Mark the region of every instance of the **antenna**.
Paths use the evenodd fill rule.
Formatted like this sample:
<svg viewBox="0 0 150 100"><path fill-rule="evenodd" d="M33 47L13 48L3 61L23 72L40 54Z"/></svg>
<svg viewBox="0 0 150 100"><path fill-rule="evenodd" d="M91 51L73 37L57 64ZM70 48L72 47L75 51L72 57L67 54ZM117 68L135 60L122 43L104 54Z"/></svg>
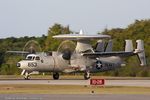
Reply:
<svg viewBox="0 0 150 100"><path fill-rule="evenodd" d="M81 29L79 33L81 35L85 34L84 33L82 29Z"/></svg>

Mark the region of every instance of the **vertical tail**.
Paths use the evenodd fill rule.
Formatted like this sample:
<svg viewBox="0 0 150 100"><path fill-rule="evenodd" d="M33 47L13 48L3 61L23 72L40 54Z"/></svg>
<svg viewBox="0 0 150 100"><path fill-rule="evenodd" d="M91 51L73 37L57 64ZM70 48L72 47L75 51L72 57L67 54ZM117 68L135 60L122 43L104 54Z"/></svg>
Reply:
<svg viewBox="0 0 150 100"><path fill-rule="evenodd" d="M134 51L137 52L138 57L141 63L140 65L143 66L147 65L146 64L146 60L144 48L144 42L142 40L138 40L136 41L137 43L137 49Z"/></svg>
<svg viewBox="0 0 150 100"><path fill-rule="evenodd" d="M98 52L112 52L112 49L113 45L112 40L109 40L107 44L102 40L99 40L97 43L95 51Z"/></svg>
<svg viewBox="0 0 150 100"><path fill-rule="evenodd" d="M126 44L125 45L125 52L133 52L133 45L132 40L125 40Z"/></svg>
<svg viewBox="0 0 150 100"><path fill-rule="evenodd" d="M97 43L96 48L96 52L104 52L105 42L103 40L99 40Z"/></svg>
<svg viewBox="0 0 150 100"><path fill-rule="evenodd" d="M112 52L112 49L113 45L112 40L109 40L106 47L105 52Z"/></svg>

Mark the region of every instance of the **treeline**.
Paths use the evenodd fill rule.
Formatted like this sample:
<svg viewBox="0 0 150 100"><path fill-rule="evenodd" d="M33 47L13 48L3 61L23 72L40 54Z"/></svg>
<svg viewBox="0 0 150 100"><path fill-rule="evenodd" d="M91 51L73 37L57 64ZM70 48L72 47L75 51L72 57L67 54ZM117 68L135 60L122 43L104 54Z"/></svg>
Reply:
<svg viewBox="0 0 150 100"><path fill-rule="evenodd" d="M123 29L122 28L106 29L100 34L108 34L112 36L113 41L114 45L113 50L117 51L118 50L124 50L124 45L125 39L132 39L134 44L135 49L136 47L136 43L135 43L137 39L141 39L144 40L145 46L146 56L148 65L144 67L139 66L139 62L137 58L138 57L134 57L126 58L125 61L127 61L126 66L116 70L107 72L100 73L96 73L100 75L120 76L134 76L132 77L139 76L143 76L147 77L150 76L150 32L150 21L149 19L147 20L137 20L132 24L130 24L127 28ZM69 26L63 26L60 24L54 24L53 26L48 29L47 36L43 35L40 37L27 37L27 36L19 38L12 37L4 39L0 39L0 73L1 75L6 74L12 75L15 74L20 74L20 70L16 67L16 62L23 58L18 55L10 54L6 53L6 51L13 50L18 50L22 51L24 47L25 44L30 40L34 40L38 42L42 49L42 51L50 51L57 50L57 48L61 42L61 40L56 40L52 38L53 35L74 33L69 29Z"/></svg>

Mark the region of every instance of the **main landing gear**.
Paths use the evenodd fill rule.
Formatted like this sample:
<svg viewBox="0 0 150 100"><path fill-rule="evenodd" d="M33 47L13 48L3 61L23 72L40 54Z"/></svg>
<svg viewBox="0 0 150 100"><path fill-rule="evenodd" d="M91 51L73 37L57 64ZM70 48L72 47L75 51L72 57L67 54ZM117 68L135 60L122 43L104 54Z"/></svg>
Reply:
<svg viewBox="0 0 150 100"><path fill-rule="evenodd" d="M86 80L90 79L90 72L88 71L87 70L84 74L84 79Z"/></svg>
<svg viewBox="0 0 150 100"><path fill-rule="evenodd" d="M54 80L58 80L59 78L59 74L60 73L57 72L53 73L53 78Z"/></svg>

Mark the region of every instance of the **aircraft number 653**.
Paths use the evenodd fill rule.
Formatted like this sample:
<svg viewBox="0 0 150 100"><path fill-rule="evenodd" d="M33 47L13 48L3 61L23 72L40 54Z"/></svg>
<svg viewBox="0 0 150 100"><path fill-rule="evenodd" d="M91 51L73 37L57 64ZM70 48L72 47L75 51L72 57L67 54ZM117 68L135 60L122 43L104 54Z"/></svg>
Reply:
<svg viewBox="0 0 150 100"><path fill-rule="evenodd" d="M37 63L33 62L31 62L27 64L29 65L27 66L32 67L37 67Z"/></svg>

